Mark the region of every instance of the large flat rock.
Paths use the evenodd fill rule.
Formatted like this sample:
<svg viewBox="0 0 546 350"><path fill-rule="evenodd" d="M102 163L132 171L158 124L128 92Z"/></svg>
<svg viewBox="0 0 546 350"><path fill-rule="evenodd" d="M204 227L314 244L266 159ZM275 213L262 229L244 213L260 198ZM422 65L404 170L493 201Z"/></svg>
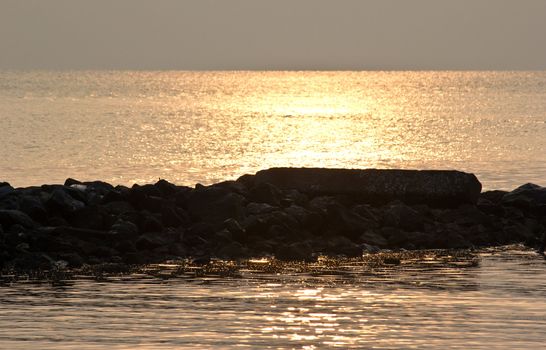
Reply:
<svg viewBox="0 0 546 350"><path fill-rule="evenodd" d="M347 195L358 198L362 202L379 204L397 199L412 204L420 203L433 206L452 207L467 203L476 203L482 187L475 175L453 170L408 170L374 169L345 169L323 168L273 168L257 172L251 179L256 184L267 182L281 189L293 189L312 195Z"/></svg>

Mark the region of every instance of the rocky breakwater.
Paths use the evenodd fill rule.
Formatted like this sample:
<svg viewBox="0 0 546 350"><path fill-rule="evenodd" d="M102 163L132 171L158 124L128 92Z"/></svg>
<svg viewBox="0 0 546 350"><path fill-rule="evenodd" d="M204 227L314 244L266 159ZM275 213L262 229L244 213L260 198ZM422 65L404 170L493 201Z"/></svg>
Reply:
<svg viewBox="0 0 546 350"><path fill-rule="evenodd" d="M521 242L531 246L540 246L546 225L546 188L531 184L524 185L510 192L500 191L481 192L481 185L474 175L455 171L370 170L291 168L273 168L242 177L235 181L226 181L208 186L198 185L194 187L178 186L162 180L154 184L115 187L102 181L85 182L69 179L62 185L47 185L15 189L7 183L0 183L0 264L3 268L28 269L49 269L61 266L75 267L108 262L127 264L141 264L185 258L206 262L212 257L227 259L270 256L285 260L311 260L320 255L358 256L383 249L465 248Z"/></svg>

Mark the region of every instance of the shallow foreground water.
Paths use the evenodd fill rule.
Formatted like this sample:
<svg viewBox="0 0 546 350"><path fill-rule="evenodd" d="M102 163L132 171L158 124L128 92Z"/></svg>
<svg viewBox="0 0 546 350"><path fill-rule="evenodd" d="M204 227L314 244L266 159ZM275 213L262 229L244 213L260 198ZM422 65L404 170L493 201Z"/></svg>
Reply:
<svg viewBox="0 0 546 350"><path fill-rule="evenodd" d="M176 265L162 265L129 275L94 278L82 276L56 283L29 281L9 282L9 276L4 276L0 291L0 349L95 349L222 348L257 347L310 349L331 347L348 348L397 348L509 349L520 348L535 349L543 346L546 327L546 262L542 256L519 245L480 251L443 254L425 253L417 258L403 257L400 265L366 264L356 260L324 261L311 265L287 265L271 270L259 266L268 265L268 261L256 261L222 274L185 269L181 274Z"/></svg>

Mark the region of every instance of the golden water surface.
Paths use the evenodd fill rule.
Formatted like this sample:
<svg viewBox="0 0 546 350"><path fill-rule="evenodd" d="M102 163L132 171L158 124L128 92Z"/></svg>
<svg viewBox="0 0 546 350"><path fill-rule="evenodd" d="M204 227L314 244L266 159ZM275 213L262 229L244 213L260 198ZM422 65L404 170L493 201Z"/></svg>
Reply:
<svg viewBox="0 0 546 350"><path fill-rule="evenodd" d="M135 182L150 182L162 178L181 184L209 183L234 178L246 173L273 166L317 166L363 168L422 168L459 169L476 173L487 188L509 189L530 181L545 184L546 160L546 72L147 72L125 71L53 72L49 71L17 72L0 72L0 179L19 186L63 181L67 176L89 181L96 179L129 185Z"/></svg>

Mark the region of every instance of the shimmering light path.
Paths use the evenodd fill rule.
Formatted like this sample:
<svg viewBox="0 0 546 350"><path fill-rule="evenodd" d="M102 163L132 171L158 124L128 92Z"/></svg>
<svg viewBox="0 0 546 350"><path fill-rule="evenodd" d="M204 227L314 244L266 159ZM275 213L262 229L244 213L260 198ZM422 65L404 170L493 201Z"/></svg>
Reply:
<svg viewBox="0 0 546 350"><path fill-rule="evenodd" d="M530 181L546 185L546 72L130 72L91 72L0 72L0 151L0 180L20 186L63 182L67 176L89 181L99 179L114 183L155 182L159 177L181 184L210 183L232 178L272 166L317 166L363 168L425 168L458 169L476 173L486 188L509 189Z"/></svg>
<svg viewBox="0 0 546 350"><path fill-rule="evenodd" d="M402 260L402 265L377 267L355 264L326 269L317 265L305 272L287 269L282 274L243 270L238 277L182 277L166 279L136 275L113 278L99 282L82 279L56 286L21 282L0 286L0 349L70 349L251 348L261 347L314 349L333 347L345 348L514 349L537 349L543 346L546 326L546 260L533 252L517 246L499 250L483 251L469 260L461 259L447 260L432 256L415 261Z"/></svg>

